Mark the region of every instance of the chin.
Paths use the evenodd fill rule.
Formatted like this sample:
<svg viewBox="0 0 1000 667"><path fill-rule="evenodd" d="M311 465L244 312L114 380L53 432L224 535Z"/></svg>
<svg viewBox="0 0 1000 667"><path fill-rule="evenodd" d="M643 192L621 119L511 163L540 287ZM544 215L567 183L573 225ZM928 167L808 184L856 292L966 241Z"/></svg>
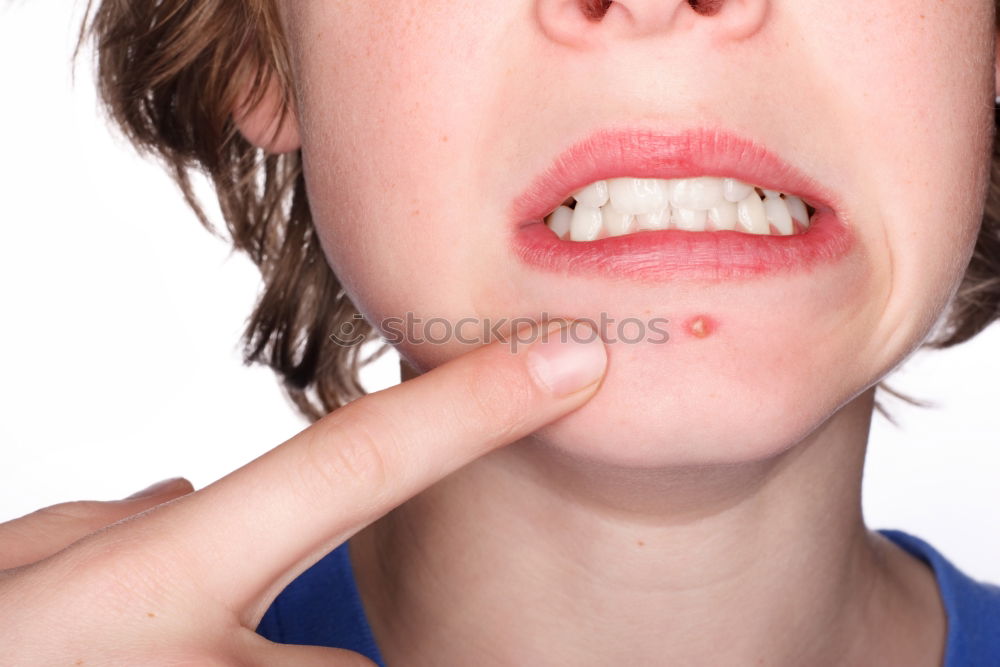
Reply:
<svg viewBox="0 0 1000 667"><path fill-rule="evenodd" d="M779 335L748 323L744 330L727 332L721 329L715 335L701 338L680 335L663 344L609 345L609 369L596 395L578 410L536 432L534 440L571 455L602 465L649 468L747 463L768 459L803 441L843 406L877 381L878 372L845 362L853 342L847 335L839 341L827 338L825 347L814 344L813 339L789 328Z"/></svg>

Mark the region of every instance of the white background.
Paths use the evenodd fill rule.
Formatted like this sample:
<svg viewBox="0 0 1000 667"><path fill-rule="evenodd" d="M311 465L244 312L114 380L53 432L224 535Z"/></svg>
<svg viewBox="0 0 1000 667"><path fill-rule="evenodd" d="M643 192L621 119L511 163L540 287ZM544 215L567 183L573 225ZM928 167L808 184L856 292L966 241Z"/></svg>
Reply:
<svg viewBox="0 0 1000 667"><path fill-rule="evenodd" d="M269 370L242 366L237 342L258 290L257 269L200 226L161 167L136 157L123 140L112 134L98 114L87 52L72 86L69 59L81 7L69 0L0 3L0 319L0 522L66 499L118 499L164 477L184 475L199 488L265 452L306 426L282 396ZM923 537L973 577L1000 583L1000 330L995 326L970 343L952 351L919 353L891 379L895 388L939 403L939 408L919 409L885 398L902 425L898 429L877 416L864 477L864 509L870 528L899 528ZM364 377L372 389L399 381L392 354Z"/></svg>

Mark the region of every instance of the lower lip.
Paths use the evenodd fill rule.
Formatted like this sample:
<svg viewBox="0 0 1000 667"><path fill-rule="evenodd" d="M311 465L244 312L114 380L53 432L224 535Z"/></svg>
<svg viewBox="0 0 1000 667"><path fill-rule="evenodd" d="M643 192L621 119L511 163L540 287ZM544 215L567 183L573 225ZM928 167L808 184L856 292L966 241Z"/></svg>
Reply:
<svg viewBox="0 0 1000 667"><path fill-rule="evenodd" d="M730 231L694 232L679 230L646 231L587 242L560 240L540 219L516 228L512 241L515 253L523 262L537 269L558 274L653 283L676 280L724 281L761 277L778 273L800 272L835 262L846 255L854 243L848 228L831 209L820 209L813 216L806 232L790 235L761 235Z"/></svg>

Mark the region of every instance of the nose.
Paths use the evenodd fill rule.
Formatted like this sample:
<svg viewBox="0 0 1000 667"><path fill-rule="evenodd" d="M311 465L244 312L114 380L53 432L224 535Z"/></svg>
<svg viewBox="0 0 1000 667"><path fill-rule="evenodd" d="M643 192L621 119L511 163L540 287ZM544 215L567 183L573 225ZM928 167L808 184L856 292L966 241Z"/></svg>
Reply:
<svg viewBox="0 0 1000 667"><path fill-rule="evenodd" d="M766 16L770 0L535 0L537 18L543 32L554 41L576 47L582 47L610 40L647 37L659 33L689 30L701 24L715 33L716 38L733 40L748 37L760 28Z"/></svg>

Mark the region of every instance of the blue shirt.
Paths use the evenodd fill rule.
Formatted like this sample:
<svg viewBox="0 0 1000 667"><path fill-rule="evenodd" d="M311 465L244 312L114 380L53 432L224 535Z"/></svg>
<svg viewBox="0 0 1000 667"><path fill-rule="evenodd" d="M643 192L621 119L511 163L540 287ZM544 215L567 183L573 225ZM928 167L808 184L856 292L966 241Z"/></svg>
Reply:
<svg viewBox="0 0 1000 667"><path fill-rule="evenodd" d="M296 579L276 598L263 617L256 632L271 641L288 644L323 646L347 649L363 654L381 667L385 667L363 609L348 554L348 545L344 542ZM1000 667L1000 586L975 580L959 570L935 549L922 539L899 530L879 528L879 532L933 568L945 607L948 623L947 641L944 667Z"/></svg>

